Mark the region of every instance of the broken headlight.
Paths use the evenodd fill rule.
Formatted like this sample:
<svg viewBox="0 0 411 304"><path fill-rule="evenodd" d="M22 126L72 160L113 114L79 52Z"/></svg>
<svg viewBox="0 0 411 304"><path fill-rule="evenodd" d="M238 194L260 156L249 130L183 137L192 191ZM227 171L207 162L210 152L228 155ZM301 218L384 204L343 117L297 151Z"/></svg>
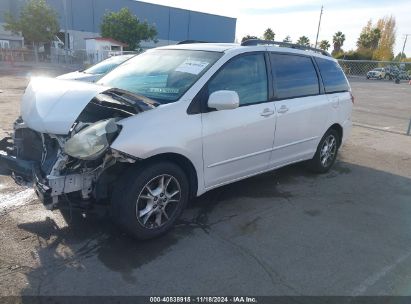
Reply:
<svg viewBox="0 0 411 304"><path fill-rule="evenodd" d="M107 120L100 121L85 128L65 142L64 149L65 153L75 158L86 160L94 160L101 156L109 146L114 138L118 133L120 127L116 124L116 120L112 118Z"/></svg>

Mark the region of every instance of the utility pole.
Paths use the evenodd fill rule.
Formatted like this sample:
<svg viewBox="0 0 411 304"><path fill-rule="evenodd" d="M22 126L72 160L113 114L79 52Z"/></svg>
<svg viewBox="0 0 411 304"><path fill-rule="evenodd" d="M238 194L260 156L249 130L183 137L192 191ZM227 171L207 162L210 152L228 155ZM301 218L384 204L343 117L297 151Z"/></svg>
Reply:
<svg viewBox="0 0 411 304"><path fill-rule="evenodd" d="M323 12L323 5L322 5L320 14L318 26L317 33L316 37L315 48L317 48L318 40L319 33L321 22L321 20Z"/></svg>
<svg viewBox="0 0 411 304"><path fill-rule="evenodd" d="M402 58L403 53L405 56L404 52L408 36L410 36L411 34L405 34L405 38L401 54L400 55L400 62Z"/></svg>
<svg viewBox="0 0 411 304"><path fill-rule="evenodd" d="M68 29L67 12L67 7L66 0L63 0L64 15L65 21L65 40L64 44L65 50L65 62L67 65L68 61Z"/></svg>

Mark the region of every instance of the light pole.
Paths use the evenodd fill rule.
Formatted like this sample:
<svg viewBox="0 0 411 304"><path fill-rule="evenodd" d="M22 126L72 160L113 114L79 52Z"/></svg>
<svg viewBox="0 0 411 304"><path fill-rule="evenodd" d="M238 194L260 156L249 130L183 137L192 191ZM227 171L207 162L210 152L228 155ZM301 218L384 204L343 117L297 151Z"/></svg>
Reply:
<svg viewBox="0 0 411 304"><path fill-rule="evenodd" d="M64 44L65 50L65 62L67 65L68 61L68 34L67 30L68 26L67 17L67 9L66 0L62 0L63 2L64 15L65 21L65 40Z"/></svg>
<svg viewBox="0 0 411 304"><path fill-rule="evenodd" d="M320 31L321 20L323 12L323 5L322 5L320 14L318 26L316 38L315 47L316 48L318 43L319 29Z"/></svg>

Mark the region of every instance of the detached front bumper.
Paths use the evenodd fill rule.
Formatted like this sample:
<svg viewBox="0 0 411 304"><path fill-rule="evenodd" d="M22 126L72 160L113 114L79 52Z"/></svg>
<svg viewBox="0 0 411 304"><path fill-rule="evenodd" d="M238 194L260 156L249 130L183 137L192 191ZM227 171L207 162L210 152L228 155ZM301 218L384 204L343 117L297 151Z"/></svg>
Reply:
<svg viewBox="0 0 411 304"><path fill-rule="evenodd" d="M36 161L26 160L19 158L15 155L15 149L12 138L6 137L0 141L0 175L6 175L10 176L20 185L29 185L33 187L38 197L47 209L52 209L56 208L61 196L78 191L82 199L88 199L92 191L93 186L93 182L96 178L96 172L87 172L76 174L70 174L59 176L45 175L40 168L40 162Z"/></svg>
<svg viewBox="0 0 411 304"><path fill-rule="evenodd" d="M51 205L53 203L53 199L51 195L51 188L47 186L42 177L39 167L39 163L35 161L30 161L17 158L14 154L14 146L11 137L7 137L0 140L0 174L11 176L18 184L23 185L32 184L38 197L45 206Z"/></svg>
<svg viewBox="0 0 411 304"><path fill-rule="evenodd" d="M14 154L14 147L13 142L11 137L4 137L0 142L0 175L13 175L14 178L17 179L16 182L21 183L24 181L31 182L33 178L33 166L34 168L38 162L33 161L18 159Z"/></svg>

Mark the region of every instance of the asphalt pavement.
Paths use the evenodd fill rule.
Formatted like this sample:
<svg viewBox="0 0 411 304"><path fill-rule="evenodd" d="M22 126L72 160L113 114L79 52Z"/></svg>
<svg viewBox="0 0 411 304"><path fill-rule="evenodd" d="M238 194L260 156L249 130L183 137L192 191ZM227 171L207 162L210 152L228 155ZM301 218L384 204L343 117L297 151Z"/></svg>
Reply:
<svg viewBox="0 0 411 304"><path fill-rule="evenodd" d="M103 208L85 218L76 212L46 211L38 201L31 190L14 185L9 178L0 178L0 295L261 295L411 295L411 138L388 130L373 128L391 126L391 120L371 119L366 126L354 126L352 138L342 147L336 166L326 175L310 174L301 163L214 190L192 201L175 228L168 234L160 238L143 242L134 240L117 229L106 216ZM384 108L395 106L394 116L410 113L411 87L403 84L379 97L381 83L352 83L357 107L375 108L378 115L383 115ZM11 100L1 96L11 96L0 93L0 104L11 107ZM360 119L362 114L355 112L354 119Z"/></svg>

